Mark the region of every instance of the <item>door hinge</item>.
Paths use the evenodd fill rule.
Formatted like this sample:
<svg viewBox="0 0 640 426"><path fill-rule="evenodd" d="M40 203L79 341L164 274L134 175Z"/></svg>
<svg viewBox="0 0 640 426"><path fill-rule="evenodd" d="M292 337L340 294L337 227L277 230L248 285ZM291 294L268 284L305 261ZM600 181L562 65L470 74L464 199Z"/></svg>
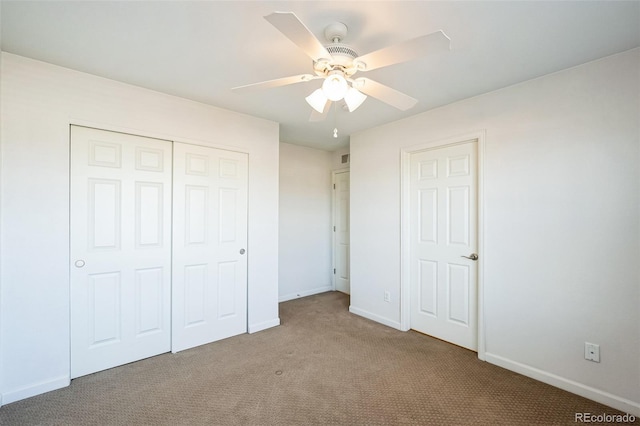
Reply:
<svg viewBox="0 0 640 426"><path fill-rule="evenodd" d="M334 274L336 274L336 268L334 268L333 271Z"/></svg>
<svg viewBox="0 0 640 426"><path fill-rule="evenodd" d="M336 185L334 182L333 187L334 191L336 189Z"/></svg>
<svg viewBox="0 0 640 426"><path fill-rule="evenodd" d="M335 232L336 231L336 227L334 225L333 227L333 231Z"/></svg>

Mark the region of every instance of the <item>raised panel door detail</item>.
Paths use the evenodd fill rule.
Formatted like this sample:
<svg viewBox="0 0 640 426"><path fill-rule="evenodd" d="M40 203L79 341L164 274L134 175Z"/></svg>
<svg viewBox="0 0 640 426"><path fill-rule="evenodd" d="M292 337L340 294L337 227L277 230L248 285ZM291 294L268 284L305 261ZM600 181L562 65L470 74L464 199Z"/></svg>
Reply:
<svg viewBox="0 0 640 426"><path fill-rule="evenodd" d="M160 267L156 268L140 269L135 271L136 291L136 312L137 334L139 335L161 331L163 326L164 310L162 296L163 295L164 279L163 268Z"/></svg>
<svg viewBox="0 0 640 426"><path fill-rule="evenodd" d="M223 243L232 242L236 240L236 229L237 207L237 189L221 188L219 191L219 234L220 242Z"/></svg>
<svg viewBox="0 0 640 426"><path fill-rule="evenodd" d="M120 338L120 315L121 307L120 303L121 295L121 277L119 272L95 274L89 276L89 285L91 297L91 303L94 308L91 312L92 315L90 319L93 331L93 335L91 346L107 344L117 342Z"/></svg>
<svg viewBox="0 0 640 426"><path fill-rule="evenodd" d="M121 210L121 183L117 180L95 179L89 179L89 247L92 249L120 249Z"/></svg>
<svg viewBox="0 0 640 426"><path fill-rule="evenodd" d="M342 244L338 246L338 252L339 264L344 266L338 269L338 274L339 278L346 280L350 279L349 278L349 267L350 263L349 254L349 246L346 244Z"/></svg>
<svg viewBox="0 0 640 426"><path fill-rule="evenodd" d="M448 297L448 320L466 326L469 324L469 274L469 267L465 265L449 264L447 277Z"/></svg>
<svg viewBox="0 0 640 426"><path fill-rule="evenodd" d="M420 161L418 164L418 180L423 180L436 179L438 176L438 161L434 159L435 160L430 160Z"/></svg>
<svg viewBox="0 0 640 426"><path fill-rule="evenodd" d="M340 219L339 226L339 231L344 234L348 234L350 229L349 214L350 214L349 199L349 193L345 191L341 191L339 196L341 204L345 207L339 210Z"/></svg>
<svg viewBox="0 0 640 426"><path fill-rule="evenodd" d="M207 279L208 265L204 264L199 265L194 265L186 266L184 270L185 296L185 326L193 326L205 322L205 307Z"/></svg>
<svg viewBox="0 0 640 426"><path fill-rule="evenodd" d="M99 141L89 141L89 165L102 167L119 168L121 167L121 145L116 143L103 142Z"/></svg>
<svg viewBox="0 0 640 426"><path fill-rule="evenodd" d="M238 161L236 160L224 158L220 158L219 163L219 177L227 179L236 179L238 176Z"/></svg>
<svg viewBox="0 0 640 426"><path fill-rule="evenodd" d="M229 262L222 262L218 264L218 318L220 319L235 315L236 299L235 301L236 291L236 269L238 266L236 261Z"/></svg>
<svg viewBox="0 0 640 426"><path fill-rule="evenodd" d="M191 153L186 153L186 164L185 173L189 175L202 176L208 176L209 172L209 158L205 155L199 155Z"/></svg>
<svg viewBox="0 0 640 426"><path fill-rule="evenodd" d="M437 262L426 260L419 260L419 275L418 279L419 287L419 309L424 313L428 315L437 316L438 310L437 304L438 296L437 282L438 266Z"/></svg>
<svg viewBox="0 0 640 426"><path fill-rule="evenodd" d="M419 223L418 225L419 229L420 241L424 243L437 243L438 239L437 229L438 213L438 189L433 188L419 190Z"/></svg>
<svg viewBox="0 0 640 426"><path fill-rule="evenodd" d="M135 153L136 157L136 169L143 171L164 172L164 154L163 150L143 147L136 147Z"/></svg>
<svg viewBox="0 0 640 426"><path fill-rule="evenodd" d="M455 245L469 246L470 242L470 206L469 187L465 186L448 188L448 244Z"/></svg>
<svg viewBox="0 0 640 426"><path fill-rule="evenodd" d="M136 182L136 214L135 224L136 228L136 247L156 247L163 245L163 225L164 221L163 214L163 183L141 182Z"/></svg>
<svg viewBox="0 0 640 426"><path fill-rule="evenodd" d="M185 189L186 198L185 202L186 210L185 233L186 239L185 241L186 245L203 244L206 242L207 221L208 213L208 188L204 186L194 186L188 185Z"/></svg>
<svg viewBox="0 0 640 426"><path fill-rule="evenodd" d="M449 177L468 176L470 173L470 156L465 154L466 155L451 156L447 158L447 169L448 171L447 176Z"/></svg>

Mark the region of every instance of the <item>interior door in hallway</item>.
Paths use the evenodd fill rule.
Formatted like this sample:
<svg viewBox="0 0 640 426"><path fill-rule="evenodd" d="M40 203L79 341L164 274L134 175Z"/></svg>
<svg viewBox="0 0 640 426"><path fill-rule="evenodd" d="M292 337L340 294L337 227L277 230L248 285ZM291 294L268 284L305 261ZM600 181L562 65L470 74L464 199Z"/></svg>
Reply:
<svg viewBox="0 0 640 426"><path fill-rule="evenodd" d="M246 332L247 328L247 255L247 218L248 160L247 154L181 143L174 143L173 242L173 320L172 352L179 351Z"/></svg>
<svg viewBox="0 0 640 426"><path fill-rule="evenodd" d="M71 378L77 377L169 351L171 343L170 327L171 265L171 175L172 166L171 142L75 126L71 126L71 175L70 190L71 268Z"/></svg>
<svg viewBox="0 0 640 426"><path fill-rule="evenodd" d="M411 328L424 333L472 350L477 350L477 147L477 141L470 142L411 154L410 173L410 248Z"/></svg>
<svg viewBox="0 0 640 426"><path fill-rule="evenodd" d="M333 202L334 210L333 217L334 222L333 227L334 235L333 242L334 286L335 290L350 294L350 235L349 216L350 194L350 171L334 172L334 181Z"/></svg>

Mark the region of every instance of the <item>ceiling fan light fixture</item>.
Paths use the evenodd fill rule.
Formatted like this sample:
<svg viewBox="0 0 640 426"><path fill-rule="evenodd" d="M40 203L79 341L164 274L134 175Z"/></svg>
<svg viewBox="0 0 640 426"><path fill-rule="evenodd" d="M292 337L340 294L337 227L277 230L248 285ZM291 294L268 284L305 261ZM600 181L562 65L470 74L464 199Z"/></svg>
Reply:
<svg viewBox="0 0 640 426"><path fill-rule="evenodd" d="M326 95L324 94L323 89L316 89L315 91L305 98L308 104L313 108L320 113L323 113L327 103L328 99Z"/></svg>
<svg viewBox="0 0 640 426"><path fill-rule="evenodd" d="M348 108L349 112L353 112L355 110L366 100L367 96L353 87L350 87L345 94L344 97L345 102Z"/></svg>
<svg viewBox="0 0 640 426"><path fill-rule="evenodd" d="M334 101L338 101L342 99L345 95L349 87L345 78L339 73L334 73L336 74L331 74L325 78L325 81L323 82L322 89L325 95L329 100Z"/></svg>

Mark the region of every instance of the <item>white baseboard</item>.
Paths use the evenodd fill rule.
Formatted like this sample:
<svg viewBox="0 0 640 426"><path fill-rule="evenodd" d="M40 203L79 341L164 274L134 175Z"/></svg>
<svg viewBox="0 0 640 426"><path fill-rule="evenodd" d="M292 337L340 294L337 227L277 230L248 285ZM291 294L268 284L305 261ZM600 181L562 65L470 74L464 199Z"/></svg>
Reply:
<svg viewBox="0 0 640 426"><path fill-rule="evenodd" d="M400 323L367 311L353 306L352 305L349 307L349 311L354 314L358 315L398 330L403 331Z"/></svg>
<svg viewBox="0 0 640 426"><path fill-rule="evenodd" d="M70 383L70 376L61 376L61 377L27 386L21 388L16 390L3 393L1 399L3 404L7 404L41 394L68 386Z"/></svg>
<svg viewBox="0 0 640 426"><path fill-rule="evenodd" d="M255 324L249 324L248 327L248 333L250 334L264 330L270 328L275 327L280 325L280 319L278 318L274 318L274 319Z"/></svg>
<svg viewBox="0 0 640 426"><path fill-rule="evenodd" d="M334 288L330 285L307 290L293 293L291 293L279 296L278 302L283 302L299 298L313 295L326 292L334 290L332 289Z"/></svg>
<svg viewBox="0 0 640 426"><path fill-rule="evenodd" d="M629 400L609 393L556 375L551 373L528 366L491 353L485 352L485 360L490 363L518 373L531 378L589 399L616 409L640 418L640 403Z"/></svg>

